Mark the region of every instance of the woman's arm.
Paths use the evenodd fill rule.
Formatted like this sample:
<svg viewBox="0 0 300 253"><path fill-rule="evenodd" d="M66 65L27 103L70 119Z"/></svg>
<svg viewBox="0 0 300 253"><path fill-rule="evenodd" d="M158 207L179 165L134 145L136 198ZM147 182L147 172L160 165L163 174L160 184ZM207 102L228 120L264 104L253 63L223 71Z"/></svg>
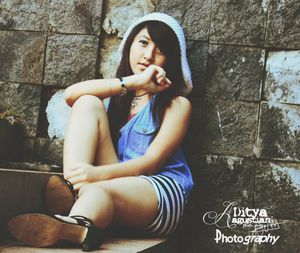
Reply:
<svg viewBox="0 0 300 253"><path fill-rule="evenodd" d="M83 95L93 95L98 97L102 99L113 96L121 94L122 89L120 79L116 78L111 79L98 79L85 81L77 83L66 88L65 93L65 99L68 105L72 106L79 97ZM164 71L160 66L150 65L146 70L141 73L125 77L123 79L127 89L130 90L145 89L151 92L156 93L168 88L171 83L164 75Z"/></svg>
<svg viewBox="0 0 300 253"><path fill-rule="evenodd" d="M191 112L191 104L185 97L178 97L172 101L171 105L165 110L160 130L147 150L144 156L120 163L96 166L86 164L82 164L70 169L70 174L65 177L73 184L75 189L79 189L83 185L88 182L107 180L115 178L128 176L147 175L153 174L161 168L178 147L182 141L188 129Z"/></svg>
<svg viewBox="0 0 300 253"><path fill-rule="evenodd" d="M101 98L102 99L112 96L116 95L121 94L122 89L120 79L116 78L111 79L98 79L85 81L77 83L66 88L65 93L65 99L68 105L72 106L79 97L83 95L93 95ZM128 90L136 90L139 84L137 75L132 75L124 78L124 82Z"/></svg>
<svg viewBox="0 0 300 253"><path fill-rule="evenodd" d="M105 177L100 180L126 176L147 175L153 174L156 172L166 163L169 158L176 150L181 143L188 129L191 112L192 109L189 100L183 97L178 97L172 101L171 105L166 110L163 116L163 119L160 130L148 148L144 156L121 163L109 165L100 166L99 175Z"/></svg>

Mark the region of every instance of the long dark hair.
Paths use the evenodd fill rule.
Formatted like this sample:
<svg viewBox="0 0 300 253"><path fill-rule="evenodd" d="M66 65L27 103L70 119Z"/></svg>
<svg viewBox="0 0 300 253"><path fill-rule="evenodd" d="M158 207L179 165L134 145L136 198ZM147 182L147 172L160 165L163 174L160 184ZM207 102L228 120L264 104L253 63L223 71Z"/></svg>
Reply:
<svg viewBox="0 0 300 253"><path fill-rule="evenodd" d="M177 37L173 30L167 25L159 21L148 21L136 26L129 35L124 47L123 54L115 76L119 78L126 76L133 75L129 60L130 48L135 37L143 28L147 28L149 34L152 40L160 49L165 55L167 60L164 69L166 72L166 76L171 80L172 84L169 88L157 94L152 112L154 117L158 117L160 118L164 109L169 106L173 98L182 94L184 82L181 65L180 48ZM117 96L111 97L108 113L111 134L115 147L117 143L119 131L123 124L125 124L128 118L129 113L132 100L134 96L134 91L129 91L125 97Z"/></svg>

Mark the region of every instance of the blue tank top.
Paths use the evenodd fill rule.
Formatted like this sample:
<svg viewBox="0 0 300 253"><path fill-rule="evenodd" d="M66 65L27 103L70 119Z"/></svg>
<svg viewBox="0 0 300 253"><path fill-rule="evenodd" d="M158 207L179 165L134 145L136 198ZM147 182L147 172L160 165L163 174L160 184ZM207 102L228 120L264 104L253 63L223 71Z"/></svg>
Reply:
<svg viewBox="0 0 300 253"><path fill-rule="evenodd" d="M150 102L139 112L126 123L120 130L120 136L118 142L118 158L120 162L122 162L139 157L144 155L147 149L153 140L160 126L160 122L159 122L153 118L152 113L153 104L156 96L154 96ZM175 180L181 187L187 200L188 196L194 185L191 173L186 161L181 147L178 147L174 154L170 157L166 163L156 174L164 175L169 177Z"/></svg>

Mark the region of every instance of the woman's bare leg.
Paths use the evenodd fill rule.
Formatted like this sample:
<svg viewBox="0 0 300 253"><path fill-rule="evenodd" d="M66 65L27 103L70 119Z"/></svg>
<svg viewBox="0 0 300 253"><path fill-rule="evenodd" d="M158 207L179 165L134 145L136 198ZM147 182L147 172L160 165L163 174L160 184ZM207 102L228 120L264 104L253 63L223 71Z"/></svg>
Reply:
<svg viewBox="0 0 300 253"><path fill-rule="evenodd" d="M72 166L78 163L103 164L113 163L118 161L112 142L110 134L107 116L103 102L95 96L87 95L81 97L73 104L71 117L68 126L64 143L64 174Z"/></svg>
<svg viewBox="0 0 300 253"><path fill-rule="evenodd" d="M104 228L108 226L113 220L134 227L141 227L150 223L156 215L158 203L156 193L151 183L145 179L137 177L125 177L88 184L82 187L79 192L79 197L71 210L70 215L82 215L93 220L97 226ZM81 162L98 165L118 162L117 157L111 139L106 111L101 100L93 96L87 95L81 97L74 103L70 120L64 143L64 174L71 165Z"/></svg>
<svg viewBox="0 0 300 253"><path fill-rule="evenodd" d="M145 226L152 222L158 211L158 201L156 193L151 183L146 179L139 177L123 177L89 184L82 187L79 192L79 198L72 208L70 215L82 215L88 217L93 220L98 227L105 228L113 221L136 228Z"/></svg>

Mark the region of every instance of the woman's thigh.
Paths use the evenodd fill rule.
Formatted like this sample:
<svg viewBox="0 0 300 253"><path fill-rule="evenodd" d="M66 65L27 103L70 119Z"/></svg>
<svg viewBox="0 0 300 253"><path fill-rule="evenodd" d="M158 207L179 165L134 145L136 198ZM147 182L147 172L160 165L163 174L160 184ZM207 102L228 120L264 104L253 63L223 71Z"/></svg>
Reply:
<svg viewBox="0 0 300 253"><path fill-rule="evenodd" d="M118 162L116 151L113 144L110 131L110 127L108 117L104 104L103 104L102 109L99 113L100 114L99 129L99 137L97 145L95 160L95 165L100 165L116 163Z"/></svg>
<svg viewBox="0 0 300 253"><path fill-rule="evenodd" d="M143 178L139 177L125 177L93 183L92 184L98 186L102 188L108 193L109 193L113 201L114 207L114 222L120 223L131 227L138 228L143 227L151 223L157 214L158 210L158 200L156 192L154 188L151 183L147 180Z"/></svg>
<svg viewBox="0 0 300 253"><path fill-rule="evenodd" d="M91 95L83 95L74 104L72 108L72 112L66 135L64 147L64 162L67 167L75 163L84 162L99 165L119 162L112 142L107 113L101 99Z"/></svg>

